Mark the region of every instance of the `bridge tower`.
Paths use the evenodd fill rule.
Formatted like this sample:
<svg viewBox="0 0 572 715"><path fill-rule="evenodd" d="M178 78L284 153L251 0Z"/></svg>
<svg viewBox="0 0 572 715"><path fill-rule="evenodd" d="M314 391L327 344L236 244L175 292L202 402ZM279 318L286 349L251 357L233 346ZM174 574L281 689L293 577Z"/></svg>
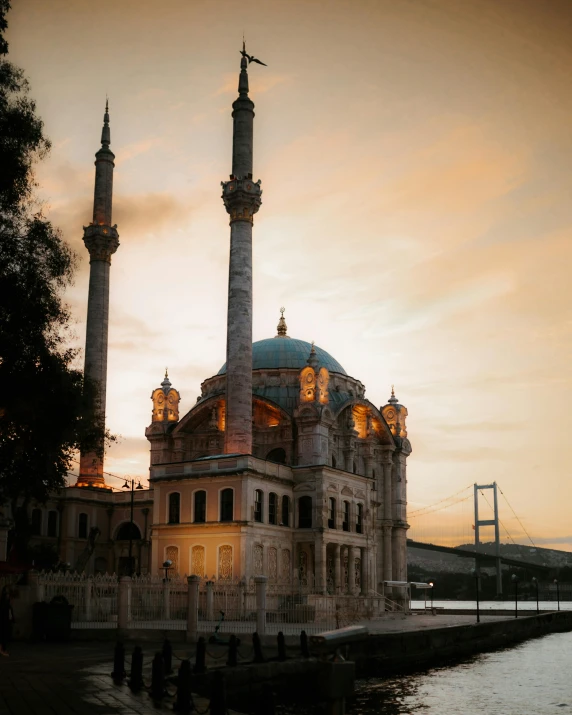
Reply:
<svg viewBox="0 0 572 715"><path fill-rule="evenodd" d="M482 485L474 484L474 518L475 540L475 550L477 550L480 543L479 532L479 527L484 526L495 526L495 547L496 569L496 584L497 596L502 595L502 577L500 551L500 535L498 511L497 484L494 481L492 484ZM478 492L485 489L492 489L494 498L493 507L493 520L479 520ZM475 559L475 565L478 572L479 567L478 564L478 559Z"/></svg>

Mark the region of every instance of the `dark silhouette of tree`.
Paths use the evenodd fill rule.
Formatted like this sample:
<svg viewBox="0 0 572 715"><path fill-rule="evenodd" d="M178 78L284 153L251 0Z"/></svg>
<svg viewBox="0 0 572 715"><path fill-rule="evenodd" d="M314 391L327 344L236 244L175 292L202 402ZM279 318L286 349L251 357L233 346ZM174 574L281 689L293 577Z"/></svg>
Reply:
<svg viewBox="0 0 572 715"><path fill-rule="evenodd" d="M21 556L25 553L29 535L27 512L30 502L45 502L51 492L64 486L76 452L81 447L97 449L103 426L90 417L96 393L93 385L85 383L82 372L72 367L77 352L67 347L70 327L69 311L63 299L63 291L72 281L77 259L58 231L47 219L35 195L34 164L45 157L51 148L43 132L43 123L36 113L35 102L29 97L29 84L22 71L7 60L8 46L4 36L7 26L8 0L0 0L0 502L10 502L16 524L12 542Z"/></svg>

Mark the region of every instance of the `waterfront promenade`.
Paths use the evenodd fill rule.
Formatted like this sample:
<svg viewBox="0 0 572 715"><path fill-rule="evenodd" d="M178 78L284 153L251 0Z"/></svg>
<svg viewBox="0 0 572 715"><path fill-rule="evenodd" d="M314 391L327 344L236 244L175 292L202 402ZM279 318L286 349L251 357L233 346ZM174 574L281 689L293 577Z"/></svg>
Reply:
<svg viewBox="0 0 572 715"><path fill-rule="evenodd" d="M162 710L173 712L174 684L167 687L171 695L156 704L145 691L132 694L126 683L114 684L110 676L113 666L113 640L99 641L74 641L67 643L40 643L16 642L11 645L10 657L0 659L0 715L144 715ZM499 631L506 631L515 641L520 638L515 629L526 631L534 618L517 619L490 615L481 615L481 624L477 628L475 615L422 613L405 616L394 614L362 622L371 632L366 644L375 650L355 654L358 662L385 655L389 662L395 657L403 662L403 656L407 651L416 658L421 654L429 654L437 660L440 650L458 642L459 634L471 635L480 632L483 638L475 650L487 650L487 639L495 640ZM144 654L144 680L150 682L150 666L153 655L162 648L159 631L156 640L126 642L126 667L128 671L132 649L137 643L142 646ZM226 661L227 647L219 645L208 645L207 666L211 669L222 666ZM181 642L173 644L173 668L177 669L181 658L194 658L194 646ZM247 636L239 653L239 661L247 662L251 658L252 650ZM277 656L277 644L268 640L263 653L268 659ZM299 646L289 639L288 657L293 658L299 656ZM197 698L196 704L202 712L209 703L205 698ZM571 620L565 614L559 614L559 619ZM532 629L527 637L535 637ZM350 659L354 660L354 653L350 651Z"/></svg>
<svg viewBox="0 0 572 715"><path fill-rule="evenodd" d="M167 691L172 694L159 701L154 701L145 690L136 694L131 692L125 679L122 684L115 684L110 676L113 669L113 642L32 643L17 642L10 645L10 657L0 659L0 715L148 715L159 712L173 712L175 685L167 685ZM162 642L147 642L142 645L144 649L144 679L147 684L151 679L151 661L154 653L161 650ZM179 659L194 654L194 647L174 647L173 668L179 668ZM208 700L198 696L194 701L201 712L207 710ZM132 648L130 643L126 648L126 668L129 672L129 659ZM225 652L218 646L208 647L218 653ZM229 713L239 714L229 709Z"/></svg>

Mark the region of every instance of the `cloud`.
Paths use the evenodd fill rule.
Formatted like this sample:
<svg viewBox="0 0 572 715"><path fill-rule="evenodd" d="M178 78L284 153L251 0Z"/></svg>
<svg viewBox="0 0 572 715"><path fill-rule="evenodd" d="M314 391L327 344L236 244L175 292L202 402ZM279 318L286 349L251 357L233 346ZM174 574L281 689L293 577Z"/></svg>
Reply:
<svg viewBox="0 0 572 715"><path fill-rule="evenodd" d="M121 486L121 482L110 474L116 475L120 480L129 477L143 480L143 485L148 480L149 458L149 443L143 435L139 438L133 437L120 439L118 443L112 445L106 453L105 464L105 471L110 473L104 477L108 483L113 486Z"/></svg>
<svg viewBox="0 0 572 715"><path fill-rule="evenodd" d="M119 195L114 198L114 205L113 220L117 223L120 234L120 239L126 236L131 240L139 239L151 236L161 232L168 226L175 226L179 228L189 220L192 209L190 205L183 202L166 192L155 192L145 194Z"/></svg>
<svg viewBox="0 0 572 715"><path fill-rule="evenodd" d="M572 535L566 535L568 536L550 537L544 537L536 536L532 537L532 541L533 541L535 545L565 545L572 546Z"/></svg>
<svg viewBox="0 0 572 715"><path fill-rule="evenodd" d="M161 137L150 137L134 143L123 146L116 151L116 165L123 164L132 159L150 151L150 150L163 144L165 140Z"/></svg>

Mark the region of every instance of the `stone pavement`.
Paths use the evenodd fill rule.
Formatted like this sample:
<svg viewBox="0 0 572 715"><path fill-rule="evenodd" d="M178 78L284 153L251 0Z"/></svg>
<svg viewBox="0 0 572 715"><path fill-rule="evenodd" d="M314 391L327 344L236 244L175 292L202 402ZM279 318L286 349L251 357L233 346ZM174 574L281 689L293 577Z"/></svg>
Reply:
<svg viewBox="0 0 572 715"><path fill-rule="evenodd" d="M16 642L11 644L9 658L0 657L0 715L144 715L161 711L173 713L174 697L167 697L159 702L154 702L145 690L137 694L131 693L125 681L121 684L115 684L110 676L113 669L113 643L32 643ZM144 658L144 681L150 683L150 666L154 653L161 650L161 643L142 643ZM189 657L194 649L186 644L173 644L173 669L178 668L179 662L175 656L182 658ZM208 701L197 696L195 704L202 713L207 709ZM133 644L129 643L126 647L126 668L128 672ZM168 685L167 690L174 695L176 689L174 685Z"/></svg>
<svg viewBox="0 0 572 715"><path fill-rule="evenodd" d="M15 642L11 644L9 658L0 657L0 715L144 715L161 711L173 711L173 696L154 703L146 691L132 694L125 681L118 686L112 679L114 642L73 642L67 643L37 643ZM405 616L394 614L360 623L370 628L370 633L386 633L428 629L473 624L477 621L475 616L447 614L433 615L425 613ZM145 641L141 643L144 656L144 681L150 683L150 666L154 654L161 650L162 642ZM173 643L173 668L178 669L180 658L194 657L194 647L184 643ZM210 644L206 650L215 658L209 657L207 662L210 667L225 664L227 648ZM238 650L242 660L249 658L252 651L250 644L246 643ZM125 644L126 656L126 670L129 671L131 655L135 642ZM207 709L208 701L197 696L195 705L202 712ZM481 615L481 622L507 619L506 617ZM274 655L276 649L272 646L264 649L266 655ZM176 687L170 684L166 689L174 695Z"/></svg>

